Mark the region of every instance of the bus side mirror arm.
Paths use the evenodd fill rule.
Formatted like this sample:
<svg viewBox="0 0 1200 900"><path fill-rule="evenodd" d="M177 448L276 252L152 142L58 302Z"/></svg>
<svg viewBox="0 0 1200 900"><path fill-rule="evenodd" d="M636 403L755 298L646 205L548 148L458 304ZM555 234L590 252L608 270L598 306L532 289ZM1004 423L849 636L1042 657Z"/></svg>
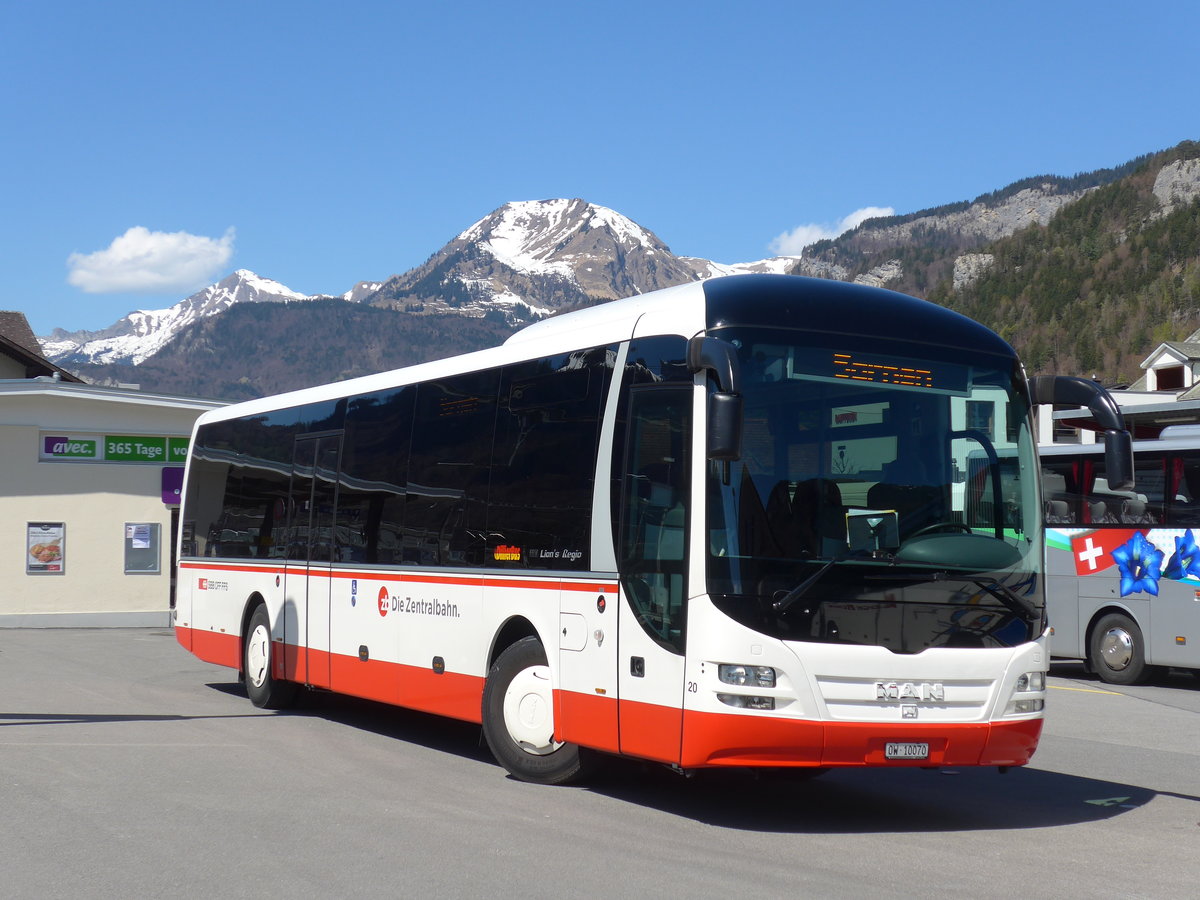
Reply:
<svg viewBox="0 0 1200 900"><path fill-rule="evenodd" d="M1104 433L1106 477L1111 488L1118 490L1131 490L1134 484L1133 456L1131 438L1119 408L1108 391L1096 382L1072 376L1036 376L1029 380L1031 400L1034 404L1052 404L1085 406Z"/></svg>
<svg viewBox="0 0 1200 900"><path fill-rule="evenodd" d="M740 458L743 420L743 399L740 393L740 367L734 346L715 337L696 335L689 341L687 349L687 364L690 371L696 373L706 371L713 372L719 390L708 395L707 454L709 459L730 461Z"/></svg>

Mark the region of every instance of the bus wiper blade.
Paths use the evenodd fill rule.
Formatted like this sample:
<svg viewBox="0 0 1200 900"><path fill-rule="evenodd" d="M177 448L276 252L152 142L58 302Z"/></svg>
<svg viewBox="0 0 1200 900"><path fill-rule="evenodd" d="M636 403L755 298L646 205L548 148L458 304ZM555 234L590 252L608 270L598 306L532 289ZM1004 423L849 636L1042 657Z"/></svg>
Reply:
<svg viewBox="0 0 1200 900"><path fill-rule="evenodd" d="M869 551L858 550L853 552L835 556L831 558L815 572L802 582L772 604L773 609L778 612L783 613L806 594L808 590L820 580L834 566L838 563L849 559L871 555Z"/></svg>
<svg viewBox="0 0 1200 900"><path fill-rule="evenodd" d="M1040 622L1043 612L1025 597L1019 594L1007 586L995 580L989 582L982 579L963 579L969 581L996 599L1011 612L1032 623ZM947 581L961 577L944 571L936 571L928 574L898 574L880 575L869 574L864 577L870 580Z"/></svg>
<svg viewBox="0 0 1200 900"><path fill-rule="evenodd" d="M1019 594L1007 586L997 581L987 582L980 579L971 579L972 583L998 600L1012 612L1020 616L1030 623L1039 623L1042 617L1042 611L1027 598Z"/></svg>

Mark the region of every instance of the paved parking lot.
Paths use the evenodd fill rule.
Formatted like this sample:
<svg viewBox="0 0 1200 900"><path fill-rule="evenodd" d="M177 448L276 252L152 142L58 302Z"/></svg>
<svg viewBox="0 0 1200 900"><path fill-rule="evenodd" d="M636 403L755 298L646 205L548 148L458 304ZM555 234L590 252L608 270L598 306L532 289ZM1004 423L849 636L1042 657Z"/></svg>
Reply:
<svg viewBox="0 0 1200 900"><path fill-rule="evenodd" d="M514 782L491 760L474 726L344 698L316 695L301 710L279 715L252 708L230 671L201 663L182 650L166 630L0 630L0 897L279 896L593 897L597 896L734 897L1192 897L1200 880L1200 680L1178 674L1157 685L1113 691L1068 665L1054 670L1046 732L1033 765L1001 776L992 770L837 771L807 784L732 772L687 780L655 766L621 762L581 789L542 787Z"/></svg>

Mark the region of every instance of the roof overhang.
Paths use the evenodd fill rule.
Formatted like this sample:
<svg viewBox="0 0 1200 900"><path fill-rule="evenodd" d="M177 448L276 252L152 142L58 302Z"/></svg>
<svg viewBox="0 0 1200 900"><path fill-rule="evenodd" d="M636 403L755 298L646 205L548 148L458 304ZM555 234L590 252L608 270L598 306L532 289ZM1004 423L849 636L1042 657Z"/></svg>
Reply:
<svg viewBox="0 0 1200 900"><path fill-rule="evenodd" d="M138 405L204 411L228 405L227 401L189 397L121 388L106 387L83 383L59 381L44 376L38 378L10 380L0 380L0 399L7 397L40 397L48 399L62 399L67 398L127 405Z"/></svg>

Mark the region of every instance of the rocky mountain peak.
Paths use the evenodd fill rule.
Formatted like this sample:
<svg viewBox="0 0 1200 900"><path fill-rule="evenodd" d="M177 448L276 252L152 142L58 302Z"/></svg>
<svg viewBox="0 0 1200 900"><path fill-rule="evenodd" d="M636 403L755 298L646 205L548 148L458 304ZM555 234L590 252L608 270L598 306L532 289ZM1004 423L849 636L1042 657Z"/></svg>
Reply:
<svg viewBox="0 0 1200 900"><path fill-rule="evenodd" d="M521 325L564 308L638 294L702 277L691 264L675 256L656 235L613 210L576 198L507 203L473 224L417 268L387 281L370 302L416 313L454 313L478 317L491 313L501 313L509 324Z"/></svg>
<svg viewBox="0 0 1200 900"><path fill-rule="evenodd" d="M598 251L621 248L625 251L670 252L669 248L652 233L612 210L580 199L554 199L509 203L480 220L457 237L456 241L474 245L514 271L523 272L559 272L567 275L572 269L572 260L582 256L595 257Z"/></svg>

